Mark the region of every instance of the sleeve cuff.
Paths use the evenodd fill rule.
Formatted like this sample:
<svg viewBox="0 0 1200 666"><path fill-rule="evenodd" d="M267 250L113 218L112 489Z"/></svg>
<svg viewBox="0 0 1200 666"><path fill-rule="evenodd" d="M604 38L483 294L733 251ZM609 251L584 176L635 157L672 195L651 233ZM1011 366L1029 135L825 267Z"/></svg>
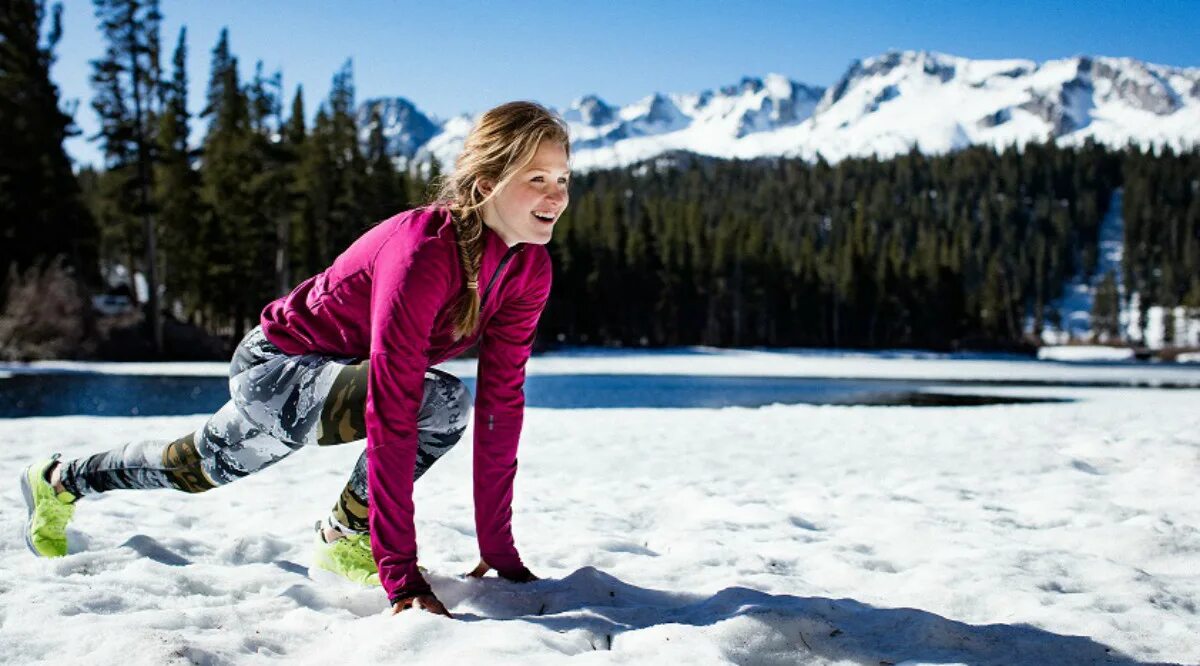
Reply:
<svg viewBox="0 0 1200 666"><path fill-rule="evenodd" d="M424 588L414 588L403 590L389 596L389 600L392 606L402 601L426 594L432 594L431 588L426 584Z"/></svg>

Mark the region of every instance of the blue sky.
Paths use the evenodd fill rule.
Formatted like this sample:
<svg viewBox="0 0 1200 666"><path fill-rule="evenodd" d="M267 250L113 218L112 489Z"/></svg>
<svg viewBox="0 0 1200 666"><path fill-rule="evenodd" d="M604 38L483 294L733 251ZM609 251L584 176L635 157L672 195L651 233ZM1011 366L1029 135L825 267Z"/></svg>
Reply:
<svg viewBox="0 0 1200 666"><path fill-rule="evenodd" d="M403 95L425 112L444 118L464 112L475 113L510 99L532 99L561 108L583 94L594 93L612 104L627 104L653 92L692 92L737 82L742 77L778 72L805 83L829 86L853 61L892 49L925 49L974 58L1026 58L1038 61L1081 54L1127 56L1168 65L1200 67L1200 0L1161 2L1150 0L1070 2L944 2L785 2L570 0L560 2L466 1L162 0L164 60L168 61L181 25L187 25L192 111L198 110L208 76L210 53L222 26L229 26L232 47L247 77L260 58L268 72L282 68L288 101L298 83L303 85L309 117L328 92L331 76L347 58L353 58L358 98ZM76 121L88 136L99 126L90 107L89 62L104 49L88 0L64 0L64 36L52 74L65 99L79 99ZM79 161L100 161L96 145L77 138L68 141L68 151Z"/></svg>

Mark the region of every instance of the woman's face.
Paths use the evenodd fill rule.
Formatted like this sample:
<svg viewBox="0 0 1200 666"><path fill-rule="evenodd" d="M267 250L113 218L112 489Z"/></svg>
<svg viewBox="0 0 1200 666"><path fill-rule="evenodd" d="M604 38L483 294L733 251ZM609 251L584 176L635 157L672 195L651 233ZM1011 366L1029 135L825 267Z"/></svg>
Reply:
<svg viewBox="0 0 1200 666"><path fill-rule="evenodd" d="M551 238L554 225L568 204L569 168L566 149L555 141L542 141L530 163L521 169L483 208L484 222L510 247L517 243L546 244ZM478 184L481 192L487 196L495 184L488 179L480 179Z"/></svg>

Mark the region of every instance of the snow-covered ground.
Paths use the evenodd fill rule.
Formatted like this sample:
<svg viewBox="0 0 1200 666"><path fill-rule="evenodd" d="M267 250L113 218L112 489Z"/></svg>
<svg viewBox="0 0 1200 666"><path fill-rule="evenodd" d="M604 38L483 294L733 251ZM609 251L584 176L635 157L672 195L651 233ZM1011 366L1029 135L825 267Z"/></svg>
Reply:
<svg viewBox="0 0 1200 666"><path fill-rule="evenodd" d="M1075 398L1076 402L963 408L771 406L765 408L528 410L513 523L523 557L544 580L530 585L460 578L476 561L471 508L469 445L451 453L416 485L422 563L457 621L411 611L390 618L380 591L316 583L305 576L313 524L331 505L362 445L306 450L262 473L198 497L164 491L115 493L81 503L71 532L72 554L55 562L32 557L19 536L25 513L15 482L0 487L0 630L0 662L25 663L556 663L571 655L590 663L868 663L1072 664L1200 661L1200 506L1195 491L1200 462L1200 390L1008 386L988 388L995 393ZM538 372L656 372L984 379L1090 377L1153 384L1167 368L1134 364L1099 366L916 354L871 355L692 350L676 354L572 353L534 359ZM56 450L73 457L139 438L173 438L203 423L196 417L95 418L71 417L0 420L0 478L14 480L23 466ZM1200 384L1200 368L1170 374ZM465 375L470 363L448 364Z"/></svg>

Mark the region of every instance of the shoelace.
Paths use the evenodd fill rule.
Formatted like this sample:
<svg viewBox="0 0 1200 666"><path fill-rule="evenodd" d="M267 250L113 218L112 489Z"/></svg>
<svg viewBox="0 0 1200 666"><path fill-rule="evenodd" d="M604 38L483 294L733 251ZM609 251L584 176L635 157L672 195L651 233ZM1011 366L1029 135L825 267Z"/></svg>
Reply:
<svg viewBox="0 0 1200 666"><path fill-rule="evenodd" d="M368 535L347 535L341 539L345 544L340 547L337 541L333 543L331 553L335 559L346 565L353 565L358 569L366 568L375 569L375 564L371 549Z"/></svg>
<svg viewBox="0 0 1200 666"><path fill-rule="evenodd" d="M74 503L62 501L50 486L43 479L39 479L40 482L34 492L41 497L38 508L38 513L41 519L34 527L35 533L45 537L60 538L73 514L75 507Z"/></svg>

